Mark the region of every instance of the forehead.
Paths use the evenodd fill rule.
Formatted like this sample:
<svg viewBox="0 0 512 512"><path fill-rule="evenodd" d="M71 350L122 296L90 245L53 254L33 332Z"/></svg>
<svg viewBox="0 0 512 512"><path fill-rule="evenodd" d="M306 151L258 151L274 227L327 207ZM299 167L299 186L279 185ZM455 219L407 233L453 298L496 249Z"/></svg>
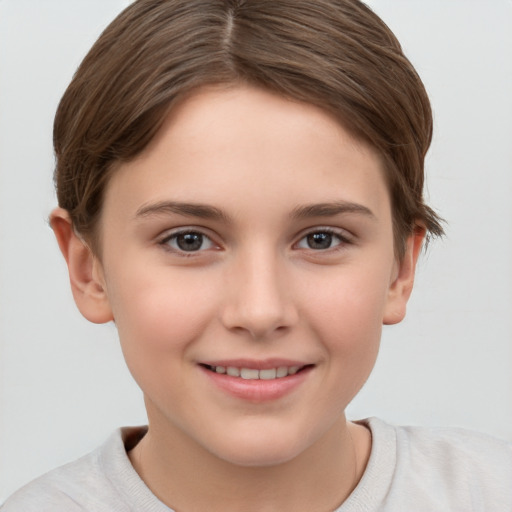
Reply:
<svg viewBox="0 0 512 512"><path fill-rule="evenodd" d="M242 210L257 205L290 207L313 202L329 202L343 200L374 204L374 208L388 210L389 204L380 158L372 148L354 137L330 114L315 106L290 100L257 88L248 86L204 88L185 99L172 110L158 133L146 149L133 161L119 166L107 188L105 207L120 193L126 194L125 206L133 210L139 208L145 201L192 200L226 207L230 205ZM237 205L234 197L243 198Z"/></svg>
<svg viewBox="0 0 512 512"><path fill-rule="evenodd" d="M171 136L176 145L185 142L188 146L200 141L205 152L209 150L208 142L215 146L215 150L220 156L227 147L231 153L236 147L246 150L248 146L257 151L256 143L266 149L279 143L284 153L291 146L296 146L298 139L306 135L311 143L308 147L315 145L317 150L340 143L373 158L379 158L376 150L360 139L352 135L335 116L325 109L313 105L276 94L265 89L243 84L219 85L199 88L179 101L172 109L162 127L144 153L146 154L157 146L168 144ZM264 157L265 153L258 152L258 158Z"/></svg>

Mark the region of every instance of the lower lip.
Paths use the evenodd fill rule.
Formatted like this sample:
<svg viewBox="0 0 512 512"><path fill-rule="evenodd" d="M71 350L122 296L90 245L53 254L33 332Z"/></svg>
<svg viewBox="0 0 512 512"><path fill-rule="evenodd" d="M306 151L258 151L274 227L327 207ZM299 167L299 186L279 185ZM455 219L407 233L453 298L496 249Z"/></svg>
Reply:
<svg viewBox="0 0 512 512"><path fill-rule="evenodd" d="M285 377L268 380L260 379L247 380L240 377L233 377L226 374L220 374L212 371L200 366L200 368L207 377L219 388L231 396L251 402L258 403L275 400L283 397L294 391L307 378L313 367L307 367L295 374Z"/></svg>

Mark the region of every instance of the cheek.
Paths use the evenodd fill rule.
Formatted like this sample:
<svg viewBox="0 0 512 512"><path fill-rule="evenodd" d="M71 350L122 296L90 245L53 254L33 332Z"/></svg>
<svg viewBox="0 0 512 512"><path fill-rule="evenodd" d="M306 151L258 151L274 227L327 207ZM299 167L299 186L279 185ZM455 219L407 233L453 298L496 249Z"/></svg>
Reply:
<svg viewBox="0 0 512 512"><path fill-rule="evenodd" d="M309 292L308 309L314 312L312 316L321 319L320 324L326 326L335 326L342 327L342 331L354 330L354 334L367 328L371 330L381 326L389 287L389 272L380 268L372 269L367 266L361 265L343 269L337 269L328 275L314 286L308 286Z"/></svg>
<svg viewBox="0 0 512 512"><path fill-rule="evenodd" d="M123 350L127 359L134 355L145 358L157 358L167 352L176 352L181 351L196 340L204 330L207 323L212 320L214 302L212 294L213 286L205 286L205 279L192 273L182 275L165 268L158 272L133 274L127 279L116 279L117 284L112 294L112 307Z"/></svg>
<svg viewBox="0 0 512 512"><path fill-rule="evenodd" d="M324 349L329 355L330 360L345 362L348 372L358 372L365 364L371 370L378 352L388 288L389 274L378 267L374 269L364 266L359 267L353 266L349 269L338 270L328 279L324 280L324 285L316 287L304 309L304 316L307 316L310 327L315 330L316 336L323 341Z"/></svg>

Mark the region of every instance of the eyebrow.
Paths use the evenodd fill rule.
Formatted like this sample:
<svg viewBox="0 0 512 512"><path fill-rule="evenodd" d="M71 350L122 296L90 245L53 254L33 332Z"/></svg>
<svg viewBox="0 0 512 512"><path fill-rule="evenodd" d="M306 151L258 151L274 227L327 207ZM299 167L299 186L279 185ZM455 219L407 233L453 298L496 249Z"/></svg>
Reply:
<svg viewBox="0 0 512 512"><path fill-rule="evenodd" d="M230 221L229 217L221 210L213 206L197 203L193 203L170 201L163 201L143 206L137 210L135 217L138 218L166 214L176 214L184 216L228 222Z"/></svg>
<svg viewBox="0 0 512 512"><path fill-rule="evenodd" d="M184 216L201 218L229 223L231 220L229 216L219 208L205 204L171 201L162 201L156 203L145 205L138 209L134 218L141 218L157 215L176 214ZM343 214L348 214L352 213L359 214L375 219L376 217L370 209L357 203L341 201L321 203L299 206L293 209L290 216L291 218L301 220L316 217L330 217Z"/></svg>
<svg viewBox="0 0 512 512"><path fill-rule="evenodd" d="M297 219L305 219L315 217L329 217L344 214L348 214L352 213L359 214L375 219L377 218L372 211L367 207L357 203L342 201L335 201L337 202L320 203L296 207L291 213L291 217Z"/></svg>

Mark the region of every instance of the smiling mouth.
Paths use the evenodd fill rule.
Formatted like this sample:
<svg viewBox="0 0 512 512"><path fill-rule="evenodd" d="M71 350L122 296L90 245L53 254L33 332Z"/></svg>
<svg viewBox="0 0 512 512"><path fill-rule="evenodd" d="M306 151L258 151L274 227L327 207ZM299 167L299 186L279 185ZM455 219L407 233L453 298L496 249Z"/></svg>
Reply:
<svg viewBox="0 0 512 512"><path fill-rule="evenodd" d="M301 372L307 368L311 367L314 365L296 366L281 366L273 368L263 369L258 369L241 367L227 366L214 366L205 364L201 364L201 366L214 373L225 375L246 380L271 380L284 378Z"/></svg>

